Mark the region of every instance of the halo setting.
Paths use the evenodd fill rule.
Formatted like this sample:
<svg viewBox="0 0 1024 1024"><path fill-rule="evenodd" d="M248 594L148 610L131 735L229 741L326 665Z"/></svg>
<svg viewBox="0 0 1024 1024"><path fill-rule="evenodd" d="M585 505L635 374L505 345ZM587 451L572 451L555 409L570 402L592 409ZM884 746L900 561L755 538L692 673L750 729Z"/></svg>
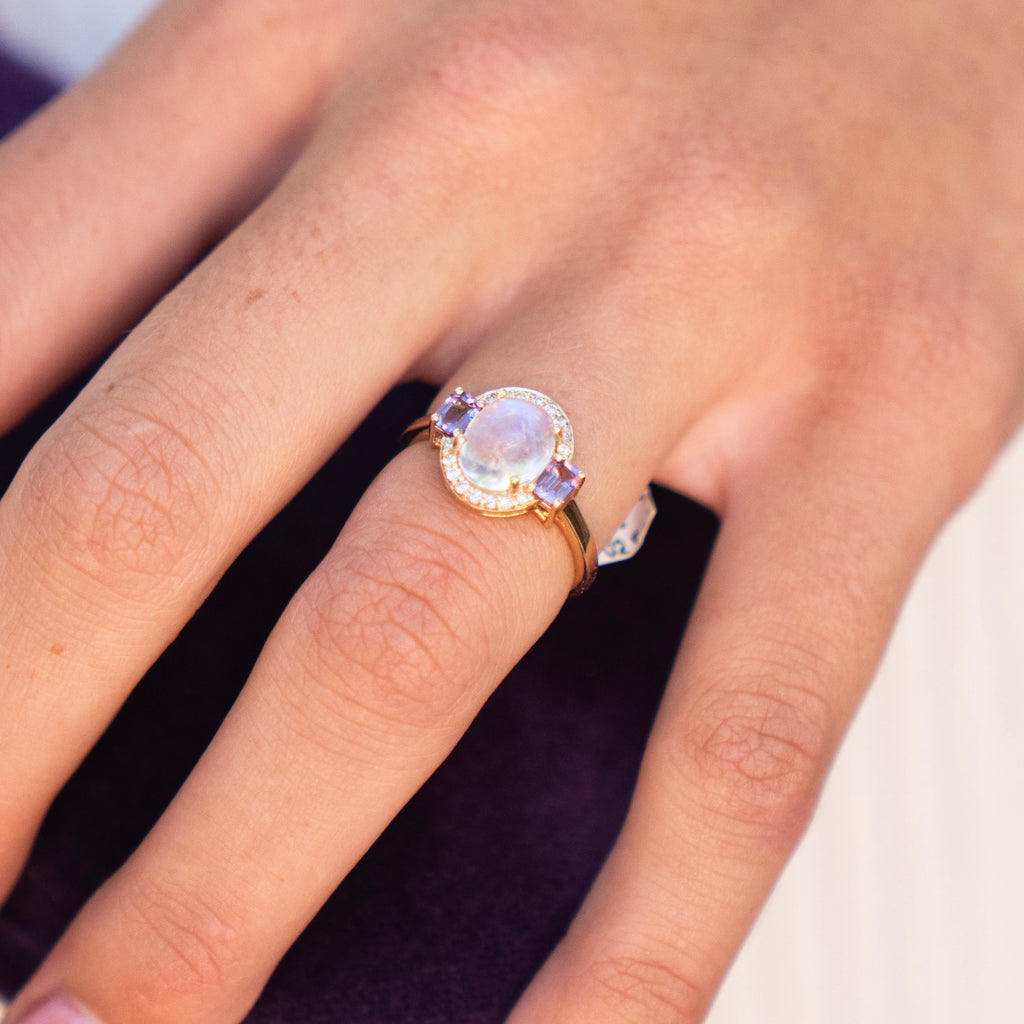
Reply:
<svg viewBox="0 0 1024 1024"><path fill-rule="evenodd" d="M547 525L557 524L568 542L574 565L574 582L570 596L582 594L594 580L599 565L630 558L642 544L656 511L649 488L600 555L576 498L586 476L570 461L574 453L573 430L561 406L539 391L514 386L488 391L475 397L460 387L448 395L434 414L418 418L405 429L399 442L405 447L426 437L439 450L442 473L447 489L466 506L486 516L502 518L520 516L532 511Z"/></svg>
<svg viewBox="0 0 1024 1024"><path fill-rule="evenodd" d="M459 388L450 395L430 420L430 439L440 452L443 475L449 490L464 503L487 516L503 517L516 516L533 510L545 521L574 499L585 477L570 461L574 448L573 430L562 408L544 394L527 388L500 388L475 397Z"/></svg>

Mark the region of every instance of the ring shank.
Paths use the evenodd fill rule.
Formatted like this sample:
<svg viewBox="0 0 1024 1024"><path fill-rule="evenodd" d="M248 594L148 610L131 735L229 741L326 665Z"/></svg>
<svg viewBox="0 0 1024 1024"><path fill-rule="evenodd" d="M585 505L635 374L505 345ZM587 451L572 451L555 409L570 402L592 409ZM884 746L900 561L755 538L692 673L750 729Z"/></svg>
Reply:
<svg viewBox="0 0 1024 1024"><path fill-rule="evenodd" d="M569 596L578 596L586 591L593 582L598 569L596 547L589 529L575 500L571 500L553 517L568 539L574 562L574 585Z"/></svg>

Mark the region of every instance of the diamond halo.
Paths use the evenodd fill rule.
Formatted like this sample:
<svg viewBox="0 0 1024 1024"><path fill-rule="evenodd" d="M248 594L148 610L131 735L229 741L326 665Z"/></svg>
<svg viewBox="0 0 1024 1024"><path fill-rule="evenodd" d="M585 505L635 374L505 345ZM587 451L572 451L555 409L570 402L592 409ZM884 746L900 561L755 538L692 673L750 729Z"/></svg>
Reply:
<svg viewBox="0 0 1024 1024"><path fill-rule="evenodd" d="M450 395L430 420L430 439L439 448L443 476L448 489L463 503L486 516L499 517L518 516L532 510L546 520L568 504L578 492L585 476L570 463L574 449L574 438L570 421L560 406L541 392L521 387L506 387L485 392L476 398L460 388ZM509 485L496 489L483 486L467 472L460 459L460 452L477 418L484 410L506 400L529 404L543 411L547 417L553 437L551 458L536 470L531 479L520 479L505 473ZM476 432L482 435L484 421L480 421ZM527 438L528 443L537 444L538 438Z"/></svg>

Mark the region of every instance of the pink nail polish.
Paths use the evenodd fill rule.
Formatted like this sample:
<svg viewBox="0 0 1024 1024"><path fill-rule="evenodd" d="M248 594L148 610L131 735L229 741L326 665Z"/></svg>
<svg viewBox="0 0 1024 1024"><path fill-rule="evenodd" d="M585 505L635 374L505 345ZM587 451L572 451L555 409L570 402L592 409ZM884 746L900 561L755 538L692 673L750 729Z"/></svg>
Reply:
<svg viewBox="0 0 1024 1024"><path fill-rule="evenodd" d="M74 1001L65 997L59 996L50 998L37 1006L21 1019L20 1024L98 1024L95 1018Z"/></svg>

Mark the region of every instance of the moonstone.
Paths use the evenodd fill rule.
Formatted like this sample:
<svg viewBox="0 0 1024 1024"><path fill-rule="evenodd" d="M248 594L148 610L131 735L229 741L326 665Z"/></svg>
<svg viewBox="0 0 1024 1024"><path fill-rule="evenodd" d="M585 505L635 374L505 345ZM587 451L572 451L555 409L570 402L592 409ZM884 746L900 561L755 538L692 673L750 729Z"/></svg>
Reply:
<svg viewBox="0 0 1024 1024"><path fill-rule="evenodd" d="M509 489L513 476L525 484L531 484L551 461L555 447L555 437L551 419L544 410L529 402L512 398L503 398L486 405L473 419L465 431L465 439L459 450L459 463L466 478L478 487L488 491L503 491Z"/></svg>

